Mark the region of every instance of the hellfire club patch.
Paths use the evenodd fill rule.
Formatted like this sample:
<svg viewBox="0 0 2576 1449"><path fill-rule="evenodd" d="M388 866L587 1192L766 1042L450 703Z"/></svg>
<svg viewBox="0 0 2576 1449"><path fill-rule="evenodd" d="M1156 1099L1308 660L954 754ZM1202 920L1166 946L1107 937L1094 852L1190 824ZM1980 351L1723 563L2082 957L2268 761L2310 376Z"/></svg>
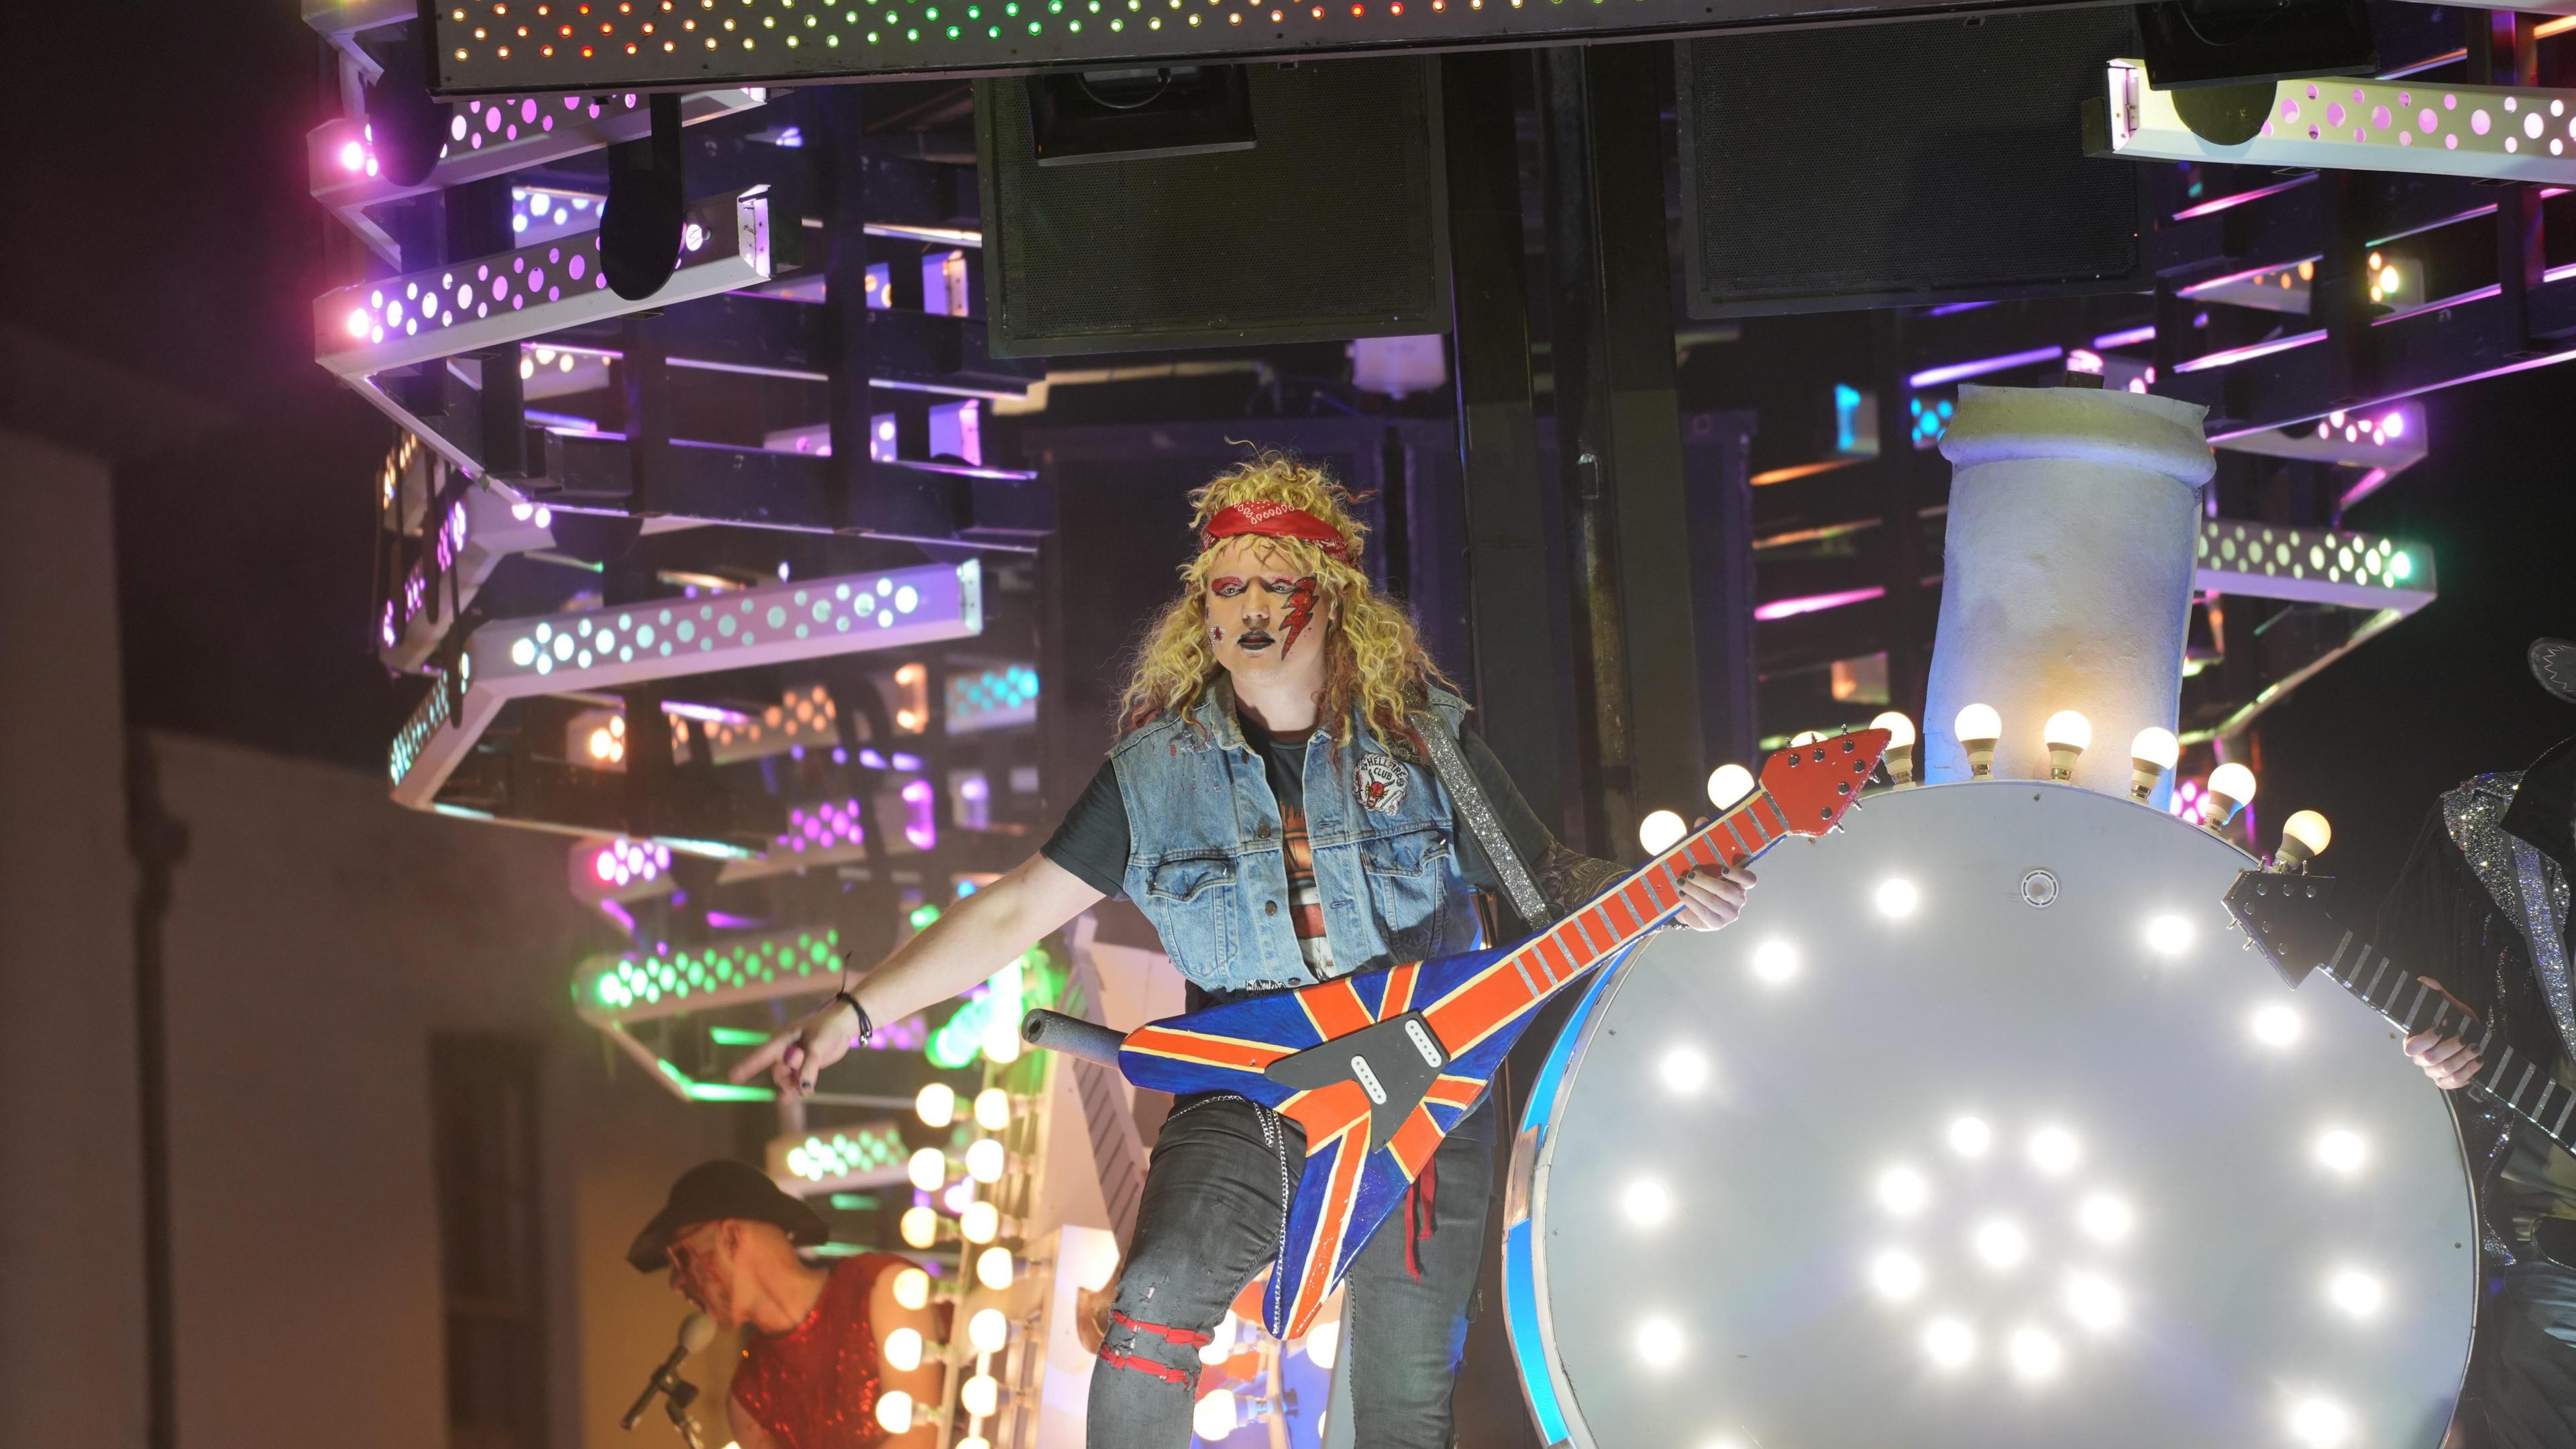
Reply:
<svg viewBox="0 0 2576 1449"><path fill-rule="evenodd" d="M1356 771L1356 791L1361 804L1371 812L1392 813L1401 806L1407 787L1407 778L1403 767L1388 756L1372 754L1361 760Z"/></svg>

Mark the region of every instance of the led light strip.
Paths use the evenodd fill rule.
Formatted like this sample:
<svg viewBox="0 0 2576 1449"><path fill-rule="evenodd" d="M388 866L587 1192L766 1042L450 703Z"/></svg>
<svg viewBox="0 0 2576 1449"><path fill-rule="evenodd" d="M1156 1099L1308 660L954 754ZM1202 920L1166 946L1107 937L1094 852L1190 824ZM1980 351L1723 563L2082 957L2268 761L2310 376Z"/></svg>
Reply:
<svg viewBox="0 0 2576 1449"><path fill-rule="evenodd" d="M680 267L661 290L645 301L629 301L610 292L600 265L596 230L445 266L325 293L315 304L316 361L346 379L509 344L595 321L733 290L770 279L771 257L766 189L758 188L740 195L709 198L689 208Z"/></svg>
<svg viewBox="0 0 2576 1449"><path fill-rule="evenodd" d="M2112 151L2132 159L2210 162L2245 166L2375 170L2576 185L2576 91L2341 78L2277 81L2270 116L2254 139L2236 146L2215 145L2192 132L2180 118L2169 95L2150 86L2141 61L2113 60L2107 70Z"/></svg>
<svg viewBox="0 0 2576 1449"><path fill-rule="evenodd" d="M804 1196L907 1183L909 1155L899 1122L886 1121L772 1139L766 1151L771 1177L794 1180L794 1190Z"/></svg>
<svg viewBox="0 0 2576 1449"><path fill-rule="evenodd" d="M934 565L777 585L705 599L659 601L485 623L466 641L458 661L462 705L450 712L450 686L442 680L397 734L388 757L394 800L413 809L435 808L436 794L508 700L535 695L613 691L656 680L925 644L978 635L983 629L980 563L971 560L955 565Z"/></svg>
<svg viewBox="0 0 2576 1449"><path fill-rule="evenodd" d="M505 556L553 547L553 538L538 508L510 501L487 484L477 482L451 505L425 556L410 568L396 599L387 601L377 626L380 657L389 668L407 673L423 667L465 605L469 604ZM436 595L438 609L428 607ZM448 598L452 576L454 597Z"/></svg>
<svg viewBox="0 0 2576 1449"><path fill-rule="evenodd" d="M389 261L399 256L394 240L366 214L366 207L552 163L614 143L636 139L649 132L649 116L640 94L629 92L605 95L528 95L469 100L457 105L449 138L432 173L417 186L402 187L382 175L366 117L335 118L313 129L306 138L311 195ZM759 88L726 88L687 93L680 99L683 126L763 105L767 93Z"/></svg>
<svg viewBox="0 0 2576 1449"><path fill-rule="evenodd" d="M2243 520L2204 520L2195 548L2197 591L2393 612L2392 623L2431 602L2438 593L2430 551L2381 536L2327 529L2301 529Z"/></svg>

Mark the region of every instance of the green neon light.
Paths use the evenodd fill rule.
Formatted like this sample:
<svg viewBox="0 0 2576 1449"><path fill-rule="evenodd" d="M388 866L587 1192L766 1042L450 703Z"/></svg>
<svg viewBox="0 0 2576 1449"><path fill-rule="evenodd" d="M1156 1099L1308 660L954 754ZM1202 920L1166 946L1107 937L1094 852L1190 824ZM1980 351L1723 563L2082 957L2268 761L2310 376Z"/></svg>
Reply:
<svg viewBox="0 0 2576 1449"><path fill-rule="evenodd" d="M687 1089L690 1100L713 1102L762 1102L775 1100L773 1089L727 1083L692 1082Z"/></svg>
<svg viewBox="0 0 2576 1449"><path fill-rule="evenodd" d="M934 1034L926 1049L930 1062L946 1070L968 1066L980 1055L983 1041L998 1021L1011 1023L1013 1029L1025 1013L1024 990L1024 964L1031 959L1026 954L989 978L984 996L967 1002Z"/></svg>
<svg viewBox="0 0 2576 1449"><path fill-rule="evenodd" d="M833 1193L828 1200L830 1206L837 1210L852 1211L875 1210L881 1206L881 1199L874 1194L846 1193Z"/></svg>
<svg viewBox="0 0 2576 1449"><path fill-rule="evenodd" d="M708 1030L709 1038L713 1044L723 1046L758 1046L764 1044L769 1038L767 1034L757 1031L725 1026L710 1026Z"/></svg>
<svg viewBox="0 0 2576 1449"><path fill-rule="evenodd" d="M613 1010L657 1002L666 993L680 1000L729 988L769 985L782 981L837 973L838 930L783 932L758 939L652 955L627 953L599 971L586 988L603 1007ZM767 1038L728 1043L716 1036L720 1044L748 1045Z"/></svg>
<svg viewBox="0 0 2576 1449"><path fill-rule="evenodd" d="M940 909L935 905L925 904L914 909L909 916L910 923L916 931L925 929L940 918Z"/></svg>
<svg viewBox="0 0 2576 1449"><path fill-rule="evenodd" d="M827 1242L808 1249L815 1257L830 1258L841 1258L858 1256L875 1250L864 1245L839 1242Z"/></svg>

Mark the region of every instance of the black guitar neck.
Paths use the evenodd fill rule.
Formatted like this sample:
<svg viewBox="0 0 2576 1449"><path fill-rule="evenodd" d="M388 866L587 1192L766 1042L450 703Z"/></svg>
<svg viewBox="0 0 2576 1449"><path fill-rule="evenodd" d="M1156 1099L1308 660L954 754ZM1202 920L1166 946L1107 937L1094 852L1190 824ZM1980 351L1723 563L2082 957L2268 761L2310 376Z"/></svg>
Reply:
<svg viewBox="0 0 2576 1449"><path fill-rule="evenodd" d="M2568 1133L2576 1124L2576 1094L2557 1081L2550 1062L2535 1059L2507 1046L2490 1057L2497 1033L2440 991L2337 922L2328 907L2333 882L2326 878L2247 871L2227 895L2226 904L2256 945L2294 987L2312 969L2321 971L2409 1037L2427 1031L2468 1041L2485 1066L2465 1089L2508 1108L2562 1149L2576 1152Z"/></svg>

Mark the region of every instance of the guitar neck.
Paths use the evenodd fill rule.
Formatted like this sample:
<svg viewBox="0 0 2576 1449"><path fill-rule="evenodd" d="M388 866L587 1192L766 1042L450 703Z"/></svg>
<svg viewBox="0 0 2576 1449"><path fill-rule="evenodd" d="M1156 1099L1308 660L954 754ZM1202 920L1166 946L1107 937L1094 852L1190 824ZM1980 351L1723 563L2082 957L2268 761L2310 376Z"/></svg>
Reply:
<svg viewBox="0 0 2576 1449"><path fill-rule="evenodd" d="M2491 1058L2487 1054L2495 1042L2495 1030L2346 929L2334 954L2321 964L2324 973L2408 1036L2428 1032L2464 1038L2486 1065L2467 1089L2512 1111L2562 1149L2576 1152L2568 1134L2576 1122L2576 1094L2558 1082L2550 1064L2506 1047Z"/></svg>
<svg viewBox="0 0 2576 1449"><path fill-rule="evenodd" d="M1696 870L1740 865L1758 856L1790 832L1786 818L1767 791L1759 790L1745 800L1511 953L1505 962L1515 968L1530 1005L1543 1001L1673 916L1683 904L1678 882Z"/></svg>

